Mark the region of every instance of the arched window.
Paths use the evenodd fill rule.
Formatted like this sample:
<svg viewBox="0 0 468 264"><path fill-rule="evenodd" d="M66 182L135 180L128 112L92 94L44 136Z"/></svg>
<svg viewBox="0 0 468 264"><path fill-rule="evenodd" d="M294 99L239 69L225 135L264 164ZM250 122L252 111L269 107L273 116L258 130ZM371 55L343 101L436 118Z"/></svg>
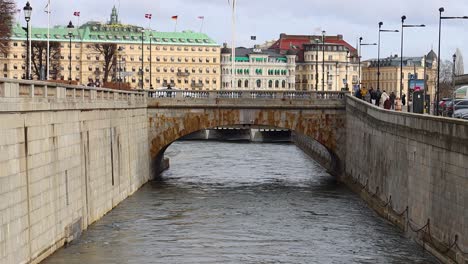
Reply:
<svg viewBox="0 0 468 264"><path fill-rule="evenodd" d="M282 88L286 88L286 82L284 79L282 82Z"/></svg>
<svg viewBox="0 0 468 264"><path fill-rule="evenodd" d="M238 80L238 88L241 88L242 86L242 80Z"/></svg>
<svg viewBox="0 0 468 264"><path fill-rule="evenodd" d="M245 80L244 85L245 88L248 88L249 86L249 81L247 80Z"/></svg>
<svg viewBox="0 0 468 264"><path fill-rule="evenodd" d="M272 88L273 84L273 81L271 80L269 80L268 84L268 88Z"/></svg>
<svg viewBox="0 0 468 264"><path fill-rule="evenodd" d="M257 86L257 88L260 88L261 86L261 80L257 80L256 82Z"/></svg>
<svg viewBox="0 0 468 264"><path fill-rule="evenodd" d="M275 83L275 88L279 88L279 80L276 80Z"/></svg>

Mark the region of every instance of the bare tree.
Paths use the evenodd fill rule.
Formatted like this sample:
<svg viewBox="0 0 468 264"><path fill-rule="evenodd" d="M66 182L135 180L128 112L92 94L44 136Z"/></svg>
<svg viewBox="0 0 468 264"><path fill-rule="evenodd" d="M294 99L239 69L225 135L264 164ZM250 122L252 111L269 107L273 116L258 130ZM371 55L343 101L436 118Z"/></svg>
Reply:
<svg viewBox="0 0 468 264"><path fill-rule="evenodd" d="M36 76L37 79L45 79L46 71L48 67L49 67L52 80L53 79L57 79L60 73L60 62L61 50L60 43L56 42L50 42L50 67L47 64L47 42L43 41L33 41L31 44L31 54L32 70L32 74Z"/></svg>
<svg viewBox="0 0 468 264"><path fill-rule="evenodd" d="M9 42L11 35L12 24L14 19L13 17L16 12L16 6L14 0L0 0L0 53L4 54L8 54L9 50Z"/></svg>
<svg viewBox="0 0 468 264"><path fill-rule="evenodd" d="M93 49L99 53L101 55L103 55L104 59L103 65L104 71L103 83L108 81L109 75L112 71L115 66L116 66L114 62L115 62L117 53L117 44L113 43L109 44L101 43L103 44L94 44Z"/></svg>
<svg viewBox="0 0 468 264"><path fill-rule="evenodd" d="M440 87L439 85L440 98L448 97L452 97L453 91L454 93L453 78L453 62L452 62L448 60L444 60L446 61L441 61L440 70Z"/></svg>

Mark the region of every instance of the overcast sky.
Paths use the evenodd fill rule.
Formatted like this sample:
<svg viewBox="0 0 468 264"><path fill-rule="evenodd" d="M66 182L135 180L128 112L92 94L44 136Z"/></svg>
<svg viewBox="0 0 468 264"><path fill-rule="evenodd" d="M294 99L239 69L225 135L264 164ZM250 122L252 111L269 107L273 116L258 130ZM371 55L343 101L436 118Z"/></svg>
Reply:
<svg viewBox="0 0 468 264"><path fill-rule="evenodd" d="M407 15L406 24L426 24L427 28L405 28L405 56L421 56L432 48L437 54L438 36L438 8L443 6L446 11L445 16L468 16L468 0L338 0L237 0L237 32L238 46L251 46L250 35L257 35L257 43L278 38L280 33L297 34L317 34L324 30L331 35L342 34L349 43L356 47L357 38L362 36L365 42L377 42L379 21L384 22L383 29L401 29L401 15ZM179 15L178 31L188 29L199 31L201 21L196 17L205 16L203 31L220 44L231 41L231 13L227 0L50 0L52 8L51 24L66 25L71 18L76 25L77 19L73 15L74 11L81 11L80 23L92 20L104 22L108 20L113 4L119 9L121 23L148 26L148 21L144 17L144 13L152 13L151 28L160 31L174 31L174 22L170 16ZM450 59L456 48L460 48L463 54L468 54L468 20L444 20L442 28L442 59ZM382 33L381 51L382 57L400 53L400 33ZM29 0L33 8L32 26L47 26L47 17L43 10L48 0ZM377 47L363 47L363 58L372 58L377 56ZM22 8L27 1L17 1L18 8ZM25 23L22 14L18 14L21 23Z"/></svg>

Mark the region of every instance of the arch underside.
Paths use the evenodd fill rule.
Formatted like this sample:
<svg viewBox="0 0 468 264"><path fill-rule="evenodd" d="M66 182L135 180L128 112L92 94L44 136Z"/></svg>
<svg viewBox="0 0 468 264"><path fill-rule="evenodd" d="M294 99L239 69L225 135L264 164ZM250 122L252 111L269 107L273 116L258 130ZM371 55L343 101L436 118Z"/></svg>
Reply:
<svg viewBox="0 0 468 264"><path fill-rule="evenodd" d="M149 137L151 157L154 160L161 160L164 152L171 143L187 135L200 130L217 127L243 125L248 126L266 126L287 129L314 139L322 145L329 151L331 156L335 157L339 160L344 160L344 156L345 138L345 111L332 109L326 110L264 109L222 109L218 108L208 109L192 109L173 108L169 109L149 109L149 122L150 130Z"/></svg>

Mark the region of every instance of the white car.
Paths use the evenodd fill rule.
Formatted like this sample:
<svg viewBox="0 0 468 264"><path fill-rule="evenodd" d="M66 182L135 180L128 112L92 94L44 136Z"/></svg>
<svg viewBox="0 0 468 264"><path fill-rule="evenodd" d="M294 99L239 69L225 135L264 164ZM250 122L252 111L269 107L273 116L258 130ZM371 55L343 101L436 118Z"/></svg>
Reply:
<svg viewBox="0 0 468 264"><path fill-rule="evenodd" d="M463 109L458 109L454 111L453 117L455 118L459 118L468 120L468 108L461 108Z"/></svg>

